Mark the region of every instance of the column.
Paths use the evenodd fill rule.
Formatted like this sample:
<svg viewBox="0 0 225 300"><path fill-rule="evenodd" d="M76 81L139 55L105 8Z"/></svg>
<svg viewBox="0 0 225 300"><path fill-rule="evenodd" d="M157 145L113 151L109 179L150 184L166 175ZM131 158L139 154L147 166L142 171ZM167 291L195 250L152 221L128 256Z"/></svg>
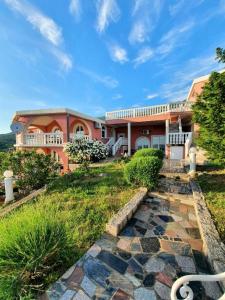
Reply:
<svg viewBox="0 0 225 300"><path fill-rule="evenodd" d="M169 119L165 120L165 128L166 130L165 129L166 135L166 144L169 144L169 120L167 120Z"/></svg>
<svg viewBox="0 0 225 300"><path fill-rule="evenodd" d="M131 124L129 121L128 126L128 156L131 156Z"/></svg>

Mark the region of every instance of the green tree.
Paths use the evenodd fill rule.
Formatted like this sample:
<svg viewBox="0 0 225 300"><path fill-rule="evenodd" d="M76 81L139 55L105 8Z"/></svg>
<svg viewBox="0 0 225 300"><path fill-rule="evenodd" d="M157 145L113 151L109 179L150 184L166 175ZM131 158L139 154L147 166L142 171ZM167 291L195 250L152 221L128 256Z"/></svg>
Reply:
<svg viewBox="0 0 225 300"><path fill-rule="evenodd" d="M219 48L219 46L216 50L216 59L220 62L221 62L225 63L225 50L223 48Z"/></svg>
<svg viewBox="0 0 225 300"><path fill-rule="evenodd" d="M210 77L208 83L206 83L201 94L199 96L196 102L193 106L193 121L200 125L199 135L196 139L197 144L201 147L207 151L209 157L212 161L220 163L225 164L225 73L223 72L221 73L213 72ZM217 50L217 57L221 62L225 57L225 50Z"/></svg>

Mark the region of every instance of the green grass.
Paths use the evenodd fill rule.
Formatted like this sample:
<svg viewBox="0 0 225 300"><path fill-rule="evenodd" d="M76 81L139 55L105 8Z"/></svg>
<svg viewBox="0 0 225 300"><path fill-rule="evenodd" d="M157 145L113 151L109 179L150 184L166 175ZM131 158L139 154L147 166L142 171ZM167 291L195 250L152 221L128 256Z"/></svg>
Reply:
<svg viewBox="0 0 225 300"><path fill-rule="evenodd" d="M91 168L90 173L87 174L80 170L57 179L50 185L46 193L39 197L32 203L24 206L16 211L0 222L0 299L32 299L31 295L35 295L46 289L48 285L56 280L71 265L98 239L105 229L105 225L109 218L132 197L136 189L128 185L123 176L123 163L111 163L103 166L103 167Z"/></svg>
<svg viewBox="0 0 225 300"><path fill-rule="evenodd" d="M201 187L207 203L209 209L215 224L222 240L225 244L225 221L224 223L225 215L225 169L217 168L209 167L211 168L205 168L206 171L198 177L198 181Z"/></svg>

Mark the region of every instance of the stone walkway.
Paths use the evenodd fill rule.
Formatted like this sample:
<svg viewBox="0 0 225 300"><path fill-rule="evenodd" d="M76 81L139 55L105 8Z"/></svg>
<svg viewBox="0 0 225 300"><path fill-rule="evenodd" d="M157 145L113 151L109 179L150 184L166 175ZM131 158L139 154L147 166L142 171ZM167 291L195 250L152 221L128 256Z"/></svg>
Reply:
<svg viewBox="0 0 225 300"><path fill-rule="evenodd" d="M134 216L117 238L104 234L75 265L68 270L51 288L47 293L46 299L77 300L87 300L91 299L106 300L110 299L115 300L151 300L170 299L171 286L178 277L188 274L205 273L210 273L207 263L202 253L202 243L193 206L193 200L188 183L181 183L181 180L167 179L161 179L159 192L150 194L142 203ZM203 300L218 299L221 294L216 283L203 283L198 282L190 284L194 292L195 299Z"/></svg>

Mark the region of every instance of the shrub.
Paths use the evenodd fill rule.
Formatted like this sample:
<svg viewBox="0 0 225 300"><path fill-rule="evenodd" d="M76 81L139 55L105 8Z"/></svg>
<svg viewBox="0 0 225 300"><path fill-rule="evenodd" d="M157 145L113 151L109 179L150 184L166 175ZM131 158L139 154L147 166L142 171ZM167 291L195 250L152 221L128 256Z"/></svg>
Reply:
<svg viewBox="0 0 225 300"><path fill-rule="evenodd" d="M42 202L31 205L25 207L6 218L0 222L0 299L20 299L25 296L29 295L30 292L35 293L43 291L49 283L50 273L58 271L61 267L65 265L74 253L72 249L72 238L66 222L59 210L56 206L50 206Z"/></svg>
<svg viewBox="0 0 225 300"><path fill-rule="evenodd" d="M51 178L56 176L59 165L48 155L36 153L35 151L15 151L0 155L0 165L2 166L0 170L1 176L3 172L7 169L12 170L16 179L16 184L18 188L20 193L26 193L34 189L37 189L45 185Z"/></svg>
<svg viewBox="0 0 225 300"><path fill-rule="evenodd" d="M143 157L154 156L160 158L158 159L163 159L164 155L162 150L151 148L143 148L145 149L141 149L137 151L136 152L133 156L135 158L139 157Z"/></svg>
<svg viewBox="0 0 225 300"><path fill-rule="evenodd" d="M71 159L72 159L77 163L82 164L86 169L88 166L89 162L96 162L107 157L108 153L108 150L105 144L100 141L96 140L87 140L84 138L77 138L71 143L67 143L65 146L64 150L68 155Z"/></svg>
<svg viewBox="0 0 225 300"><path fill-rule="evenodd" d="M125 169L125 177L129 183L141 186L144 186L150 189L154 188L156 185L158 180L159 172L162 166L162 160L157 157L152 156L148 156L146 157L141 157L133 158L130 162L126 164Z"/></svg>

